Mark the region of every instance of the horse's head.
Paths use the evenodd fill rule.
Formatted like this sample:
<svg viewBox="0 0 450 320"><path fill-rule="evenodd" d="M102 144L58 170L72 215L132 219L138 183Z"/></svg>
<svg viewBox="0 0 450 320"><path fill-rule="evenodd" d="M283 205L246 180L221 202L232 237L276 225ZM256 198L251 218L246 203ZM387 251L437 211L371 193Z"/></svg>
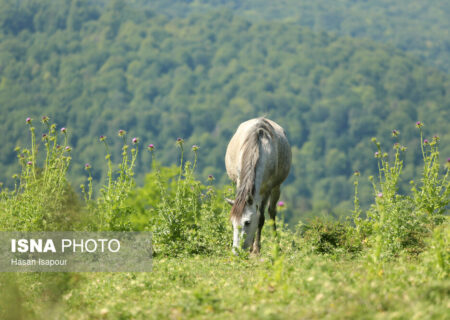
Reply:
<svg viewBox="0 0 450 320"><path fill-rule="evenodd" d="M233 234L233 252L236 253L236 249L240 248L244 250L248 249L252 246L259 221L259 214L258 207L256 201L254 201L253 196L249 195L246 200L245 203L241 204L242 210L242 214L238 215L233 215L232 213L231 219L233 226L234 231ZM227 202L235 208L236 205L234 200L226 199Z"/></svg>

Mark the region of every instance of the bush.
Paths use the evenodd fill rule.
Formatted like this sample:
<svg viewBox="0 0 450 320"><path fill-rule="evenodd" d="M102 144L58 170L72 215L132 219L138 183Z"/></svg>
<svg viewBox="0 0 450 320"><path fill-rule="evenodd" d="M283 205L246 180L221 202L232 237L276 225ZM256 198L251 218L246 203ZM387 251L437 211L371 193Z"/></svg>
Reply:
<svg viewBox="0 0 450 320"><path fill-rule="evenodd" d="M228 208L224 200L224 196L219 196L212 184L214 178L209 176L207 186L194 178L197 159L198 146L193 146L194 162L184 161L184 150L183 141L179 140L177 144L180 151L180 163L178 167L174 166L169 168L160 167L154 160L154 147L151 148L152 156L152 172L147 175L145 186L136 190L129 200L138 207L139 214L136 220L136 227L140 229L144 228L153 232L153 242L155 253L167 255L223 253L228 252L231 241L231 228L228 219ZM224 191L218 193L224 193L233 191L230 187L225 187Z"/></svg>
<svg viewBox="0 0 450 320"><path fill-rule="evenodd" d="M448 167L443 174L439 158L439 152L438 147L439 139L436 135L431 141L423 139L422 130L423 124L417 121L416 126L420 131L421 147L424 163L422 178L419 184L412 181L411 195L402 195L398 193L398 186L403 167L403 163L399 154L407 149L395 142L394 147L395 152L393 162L389 161L388 153L382 151L381 147L376 138L372 139L377 148L375 156L378 161L379 171L378 182L371 176L375 198L375 202L367 213L367 219L363 220L360 216L361 212L357 196L357 181L355 185L355 199L354 222L359 233L368 237L367 244L374 249L374 261L379 262L386 258L396 255L405 250L412 253L421 253L426 247L424 239L432 234L434 228L447 219L445 215L448 209L450 191L448 177ZM399 132L395 129L392 136L397 137Z"/></svg>
<svg viewBox="0 0 450 320"><path fill-rule="evenodd" d="M362 249L361 242L354 231L354 228L347 223L323 220L324 219L315 218L307 225L300 226L300 232L304 239L311 247L314 252L322 254L328 253L333 253L337 251L343 251L349 253L356 253Z"/></svg>
<svg viewBox="0 0 450 320"><path fill-rule="evenodd" d="M31 139L31 149L16 147L17 156L21 169L21 173L14 176L16 182L13 190L4 189L0 194L0 225L2 230L33 231L66 230L75 227L79 222L80 205L78 198L66 179L66 173L71 160L71 148L67 142L67 128L61 128L60 132L64 139L60 146L56 125L49 123L48 117L43 117L42 122L46 131L42 135L42 141L46 151L45 158L39 157L35 129L30 118L25 119L29 127ZM38 163L42 163L41 168Z"/></svg>

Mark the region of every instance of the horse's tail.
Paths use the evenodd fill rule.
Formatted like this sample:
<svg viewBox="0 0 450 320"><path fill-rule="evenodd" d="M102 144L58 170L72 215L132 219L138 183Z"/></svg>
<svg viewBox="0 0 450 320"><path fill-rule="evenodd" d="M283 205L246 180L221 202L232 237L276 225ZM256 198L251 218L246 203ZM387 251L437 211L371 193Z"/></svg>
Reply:
<svg viewBox="0 0 450 320"><path fill-rule="evenodd" d="M255 188L256 169L259 157L260 142L262 138L272 139L274 133L274 129L270 123L264 118L261 117L245 140L242 146L241 169L239 179L239 187L237 191L235 202L231 211L231 218L240 219L249 195L254 196Z"/></svg>

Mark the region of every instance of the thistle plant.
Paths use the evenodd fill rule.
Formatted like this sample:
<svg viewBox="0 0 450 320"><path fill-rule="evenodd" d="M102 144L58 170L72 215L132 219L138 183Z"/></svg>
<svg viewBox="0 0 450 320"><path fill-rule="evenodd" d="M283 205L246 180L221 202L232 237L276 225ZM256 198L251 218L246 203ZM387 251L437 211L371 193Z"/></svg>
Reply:
<svg viewBox="0 0 450 320"><path fill-rule="evenodd" d="M118 130L118 136L123 139L122 154L122 160L118 167L118 173L114 171L109 147L106 136L100 136L99 140L104 144L106 152L105 158L107 162L107 182L100 190L100 194L95 207L94 213L98 220L96 227L101 230L129 230L130 226L129 217L133 210L126 204L126 200L134 185L134 169L138 153L139 138L133 138L131 152L126 137L127 134L125 130ZM92 178L90 168L85 167L89 173L89 187L88 196L84 198L91 201L92 191Z"/></svg>
<svg viewBox="0 0 450 320"><path fill-rule="evenodd" d="M13 191L6 190L2 191L1 205L6 213L0 217L2 226L7 230L56 230L71 227L74 217L67 213L71 211L65 205L69 197L74 197L65 178L71 159L70 153L71 149L68 145L67 129L62 127L63 142L60 146L56 125L49 122L49 117L45 116L41 120L45 131L42 135L42 142L46 151L44 159L41 163L38 153L38 143L36 137L36 130L30 117L26 119L30 134L31 145L30 149L17 147L16 150L19 163L21 167L21 173L14 176L16 183Z"/></svg>
<svg viewBox="0 0 450 320"><path fill-rule="evenodd" d="M372 140L378 148L374 155L378 162L378 179L369 178L373 186L375 202L367 213L368 219L363 221L360 217L361 211L358 198L358 181L355 182L355 208L353 214L353 219L359 234L364 232L370 234L368 245L373 248L372 260L380 266L386 258L397 254L402 250L419 253L425 249L424 238L432 234L434 228L445 220L444 213L448 210L449 196L448 167L443 175L439 160L438 139L437 135L430 140L424 139L422 129L424 124L418 121L415 126L420 130L421 148L424 164L421 181L419 185L412 181L412 195L399 195L398 186L403 167L403 162L400 155L407 149L398 143L394 143L394 154L393 161L389 161L388 154L382 150L379 142L374 137ZM395 139L399 136L399 130L393 130L392 134Z"/></svg>
<svg viewBox="0 0 450 320"><path fill-rule="evenodd" d="M173 255L193 254L198 253L228 252L227 248L231 243L228 216L228 208L222 196L219 196L213 185L213 176L208 177L206 186L195 178L195 173L200 147L194 144L191 149L193 161L185 161L184 139L178 138L176 144L179 151L179 165L168 168L159 166L156 160L155 146L152 144L148 146L152 161L152 172L147 176L145 187L137 189L129 200L142 209L139 216L148 218L145 228L153 232L153 243L156 254Z"/></svg>
<svg viewBox="0 0 450 320"><path fill-rule="evenodd" d="M422 177L418 185L413 181L411 181L413 198L414 203L418 211L428 217L433 224L438 224L442 221L444 213L448 210L450 191L450 182L448 179L449 170L447 166L444 175L440 175L442 171L441 167L438 148L440 139L436 134L430 141L427 139L423 139L423 123L418 122L417 127L420 131L421 149L424 164L422 172Z"/></svg>

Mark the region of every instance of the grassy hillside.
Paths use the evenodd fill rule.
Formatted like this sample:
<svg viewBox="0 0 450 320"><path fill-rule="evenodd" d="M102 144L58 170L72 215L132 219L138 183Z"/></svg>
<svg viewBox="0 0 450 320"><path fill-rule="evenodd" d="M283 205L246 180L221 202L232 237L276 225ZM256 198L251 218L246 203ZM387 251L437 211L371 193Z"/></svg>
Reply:
<svg viewBox="0 0 450 320"><path fill-rule="evenodd" d="M51 5L49 1L24 1L18 6L4 0L0 38L0 109L1 113L0 180L12 185L11 176L17 171L15 147L25 145L25 117L32 117L36 122L45 114L60 127L66 127L70 145L74 151L69 177L75 188L86 179L84 164L90 162L94 181L104 181L107 175L99 135L106 135L115 164L121 152L121 139L116 136L119 129L127 130L129 139L139 136L142 148L151 143L155 145L155 157L164 164L176 163L175 142L178 137L184 138L187 146L198 144L198 177L204 182L211 173L221 183L227 182L223 159L227 143L239 123L250 118L265 115L281 124L286 130L293 149L293 167L281 197L288 203L287 216L329 214L344 215L350 211L353 191L353 172L358 169L362 176L360 189L361 203L368 204L373 192L366 178L377 170L370 138L377 135L386 148L393 143L390 133L394 128L400 131L399 141L411 149L406 153L403 192L409 188L407 182L417 174L419 159L414 124L418 119L425 123L425 137L440 136L444 158L450 154L448 122L450 106L448 77L397 49L368 41L315 32L292 23L270 22L253 22L237 16L230 11L220 11L172 19L113 0L104 7L88 1L73 0ZM150 167L150 155L141 151L136 161L136 179L141 185Z"/></svg>

